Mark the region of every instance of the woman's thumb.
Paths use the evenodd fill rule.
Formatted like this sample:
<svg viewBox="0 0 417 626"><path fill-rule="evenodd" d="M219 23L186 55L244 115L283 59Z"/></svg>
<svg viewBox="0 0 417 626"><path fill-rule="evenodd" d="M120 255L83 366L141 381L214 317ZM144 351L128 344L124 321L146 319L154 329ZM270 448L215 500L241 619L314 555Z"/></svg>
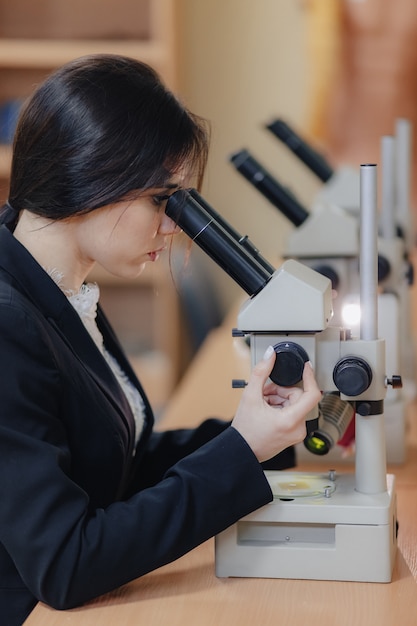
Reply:
<svg viewBox="0 0 417 626"><path fill-rule="evenodd" d="M269 345L264 354L262 359L257 362L252 371L252 378L258 379L262 387L266 382L270 374L275 363L275 351L272 345Z"/></svg>

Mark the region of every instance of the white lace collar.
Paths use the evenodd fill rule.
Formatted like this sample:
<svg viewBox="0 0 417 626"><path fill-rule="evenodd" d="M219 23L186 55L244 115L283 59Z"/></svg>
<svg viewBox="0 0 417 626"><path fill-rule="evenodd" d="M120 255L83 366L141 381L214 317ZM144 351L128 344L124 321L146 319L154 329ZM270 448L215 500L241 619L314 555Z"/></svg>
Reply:
<svg viewBox="0 0 417 626"><path fill-rule="evenodd" d="M78 292L74 290L65 290L63 287L63 273L55 268L49 269L45 270L52 279L67 297L71 304L77 312L101 352L103 352L103 339L97 327L96 323L97 307L100 295L99 286L95 283L86 283L82 284Z"/></svg>
<svg viewBox="0 0 417 626"><path fill-rule="evenodd" d="M79 291L68 296L68 300L77 312L82 320L86 328L92 337L101 352L103 352L103 338L97 326L96 321L97 309L100 293L98 285L94 283L87 283L82 285Z"/></svg>
<svg viewBox="0 0 417 626"><path fill-rule="evenodd" d="M97 309L100 293L99 286L95 283L87 283L83 284L78 292L71 290L65 290L62 288L63 274L55 269L49 270L45 270L56 284L60 287L70 303L78 314L85 327L110 367L123 390L131 407L134 416L136 428L136 435L135 440L137 442L143 429L145 408L143 399L137 389L130 381L114 357L106 350L101 332L99 330L96 321Z"/></svg>

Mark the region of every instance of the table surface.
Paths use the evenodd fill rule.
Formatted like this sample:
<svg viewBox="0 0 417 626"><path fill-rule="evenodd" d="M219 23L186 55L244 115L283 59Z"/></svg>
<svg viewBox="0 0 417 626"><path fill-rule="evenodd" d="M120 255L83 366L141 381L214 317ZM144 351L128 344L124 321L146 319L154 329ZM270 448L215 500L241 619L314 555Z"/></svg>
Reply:
<svg viewBox="0 0 417 626"><path fill-rule="evenodd" d="M39 603L26 621L24 626L97 626L131 626L141 624L148 626L255 626L307 626L371 626L417 625L417 426L415 416L417 404L413 403L408 408L407 458L405 464L387 468L397 476L397 489L399 526L398 547L392 582L388 584L352 582L233 578L219 579L214 575L214 540L210 540L175 562L138 579L80 608L64 611L57 611ZM242 391L231 388L231 378L247 378L249 367L249 352L242 340L231 338L231 326L227 323L210 334L178 388L158 427L165 428L194 425L208 416L232 417ZM303 463L300 469L317 471L317 465Z"/></svg>

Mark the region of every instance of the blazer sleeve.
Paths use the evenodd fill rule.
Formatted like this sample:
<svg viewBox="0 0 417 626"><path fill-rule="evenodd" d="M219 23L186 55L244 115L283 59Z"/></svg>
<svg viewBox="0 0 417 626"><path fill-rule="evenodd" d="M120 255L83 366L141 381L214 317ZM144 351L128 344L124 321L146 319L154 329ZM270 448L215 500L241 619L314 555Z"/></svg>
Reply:
<svg viewBox="0 0 417 626"><path fill-rule="evenodd" d="M146 443L145 447L141 450L141 442L139 442L131 479L130 492L149 487L160 481L166 472L175 464L230 427L230 422L214 418L205 420L194 428L173 429L153 431Z"/></svg>
<svg viewBox="0 0 417 626"><path fill-rule="evenodd" d="M103 508L93 508L88 495L71 476L71 450L58 414L61 400L60 374L49 346L34 328L33 321L21 312L10 307L0 307L0 353L5 364L0 375L0 541L27 587L36 598L58 609L74 607L176 559L247 514L270 501L272 494L261 467L247 444L233 427L220 428L215 436L169 468L157 483L134 494L124 501L116 501Z"/></svg>

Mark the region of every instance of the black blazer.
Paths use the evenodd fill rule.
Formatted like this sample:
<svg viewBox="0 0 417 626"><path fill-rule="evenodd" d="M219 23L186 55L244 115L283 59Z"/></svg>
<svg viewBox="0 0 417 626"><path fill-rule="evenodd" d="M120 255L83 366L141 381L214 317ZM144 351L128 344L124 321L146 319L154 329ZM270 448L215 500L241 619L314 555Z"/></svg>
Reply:
<svg viewBox="0 0 417 626"><path fill-rule="evenodd" d="M272 495L259 463L241 436L225 422L209 419L197 428L154 433L152 411L140 385L100 307L97 320L107 347L145 398L146 416L143 435L134 451L134 420L125 396L73 307L58 287L4 225L0 229L0 614L5 625L21 624L38 599L60 609L81 604L177 558L242 517L271 500ZM290 467L295 463L292 449L280 455L279 467Z"/></svg>

